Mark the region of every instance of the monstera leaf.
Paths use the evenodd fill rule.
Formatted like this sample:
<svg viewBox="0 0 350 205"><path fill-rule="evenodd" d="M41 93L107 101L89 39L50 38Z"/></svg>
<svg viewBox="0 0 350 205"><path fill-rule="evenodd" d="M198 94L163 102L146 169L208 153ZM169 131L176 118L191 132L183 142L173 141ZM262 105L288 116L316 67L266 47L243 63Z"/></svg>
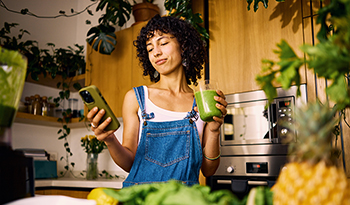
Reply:
<svg viewBox="0 0 350 205"><path fill-rule="evenodd" d="M87 41L92 47L95 51L99 51L99 53L104 54L111 54L113 51L115 47L117 40L116 42L115 28L108 25L107 26L103 25L98 25L100 26L93 27L89 30L87 34L88 38Z"/></svg>
<svg viewBox="0 0 350 205"><path fill-rule="evenodd" d="M115 28L110 25L117 25L121 28L130 18L132 8L131 4L127 1L123 0L101 0L97 6L96 11L105 11L105 13L99 20L99 25L91 28L88 32L87 35L88 38L87 41L92 46L94 50L99 51L99 53L108 55L112 53L114 49L117 42L115 33Z"/></svg>

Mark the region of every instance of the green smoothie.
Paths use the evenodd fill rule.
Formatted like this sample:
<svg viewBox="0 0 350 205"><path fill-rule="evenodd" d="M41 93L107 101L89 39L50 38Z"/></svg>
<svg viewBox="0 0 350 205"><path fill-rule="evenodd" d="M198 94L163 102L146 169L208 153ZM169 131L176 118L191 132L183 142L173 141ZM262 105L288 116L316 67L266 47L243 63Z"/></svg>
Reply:
<svg viewBox="0 0 350 205"><path fill-rule="evenodd" d="M0 104L0 111L1 115L0 120L0 127L11 127L11 125L15 116L16 109L13 107L8 106Z"/></svg>
<svg viewBox="0 0 350 205"><path fill-rule="evenodd" d="M221 111L216 107L216 105L217 101L214 98L214 96L218 96L218 95L215 90L205 90L203 91L199 91L195 92L195 97L200 116L200 117L203 121L208 122L213 121L213 116L221 117L222 115Z"/></svg>
<svg viewBox="0 0 350 205"><path fill-rule="evenodd" d="M17 51L8 50L0 47L0 127L11 127L21 96L23 89L26 72L27 64L27 59Z"/></svg>

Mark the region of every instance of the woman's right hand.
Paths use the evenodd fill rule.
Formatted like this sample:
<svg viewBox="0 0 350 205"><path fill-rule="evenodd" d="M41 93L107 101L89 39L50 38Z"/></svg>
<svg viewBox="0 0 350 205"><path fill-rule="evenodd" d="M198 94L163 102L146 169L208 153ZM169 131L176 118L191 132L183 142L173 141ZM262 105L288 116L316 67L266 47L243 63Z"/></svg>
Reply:
<svg viewBox="0 0 350 205"><path fill-rule="evenodd" d="M94 133L96 137L99 141L103 141L107 142L110 137L108 136L113 136L114 138L114 135L112 135L115 131L116 130L112 130L106 131L105 129L109 124L111 122L111 118L109 117L103 122L100 125L99 123L105 113L105 111L106 110L102 109L99 111L98 107L94 107L86 116L89 121L90 121L91 125L91 129Z"/></svg>

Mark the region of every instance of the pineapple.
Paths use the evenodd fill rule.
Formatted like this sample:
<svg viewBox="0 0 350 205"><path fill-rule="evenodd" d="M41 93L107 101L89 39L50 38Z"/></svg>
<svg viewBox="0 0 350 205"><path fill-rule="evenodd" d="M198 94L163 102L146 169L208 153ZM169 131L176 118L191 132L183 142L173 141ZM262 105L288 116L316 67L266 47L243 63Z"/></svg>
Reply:
<svg viewBox="0 0 350 205"><path fill-rule="evenodd" d="M324 205L328 204L337 205L343 205L350 204L350 188L343 168L337 165L337 158L340 152L332 146L333 135L332 132L337 121L335 117L335 110L330 110L328 106L323 106L319 103L313 103L301 109L296 109L294 116L294 123L290 126L298 130L297 141L290 142L289 149L289 158L290 162L282 169L276 183L272 188L274 205Z"/></svg>

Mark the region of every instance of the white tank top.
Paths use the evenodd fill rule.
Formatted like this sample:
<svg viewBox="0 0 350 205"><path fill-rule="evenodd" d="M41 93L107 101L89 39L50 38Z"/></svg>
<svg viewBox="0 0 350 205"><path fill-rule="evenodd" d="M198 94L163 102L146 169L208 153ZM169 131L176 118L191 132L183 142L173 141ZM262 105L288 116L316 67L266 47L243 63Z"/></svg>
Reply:
<svg viewBox="0 0 350 205"><path fill-rule="evenodd" d="M181 120L185 118L187 116L188 112L176 112L167 110L159 107L154 104L148 97L148 90L147 86L143 86L144 91L145 103L145 109L148 114L152 112L153 112L155 117L148 120L151 121L157 122L164 121L170 121ZM195 121L200 139L202 139L205 122L203 121L198 117L198 120ZM143 122L144 121L141 114L141 110L139 106L138 112L138 116L140 121L139 130L139 141L141 138L141 133Z"/></svg>

